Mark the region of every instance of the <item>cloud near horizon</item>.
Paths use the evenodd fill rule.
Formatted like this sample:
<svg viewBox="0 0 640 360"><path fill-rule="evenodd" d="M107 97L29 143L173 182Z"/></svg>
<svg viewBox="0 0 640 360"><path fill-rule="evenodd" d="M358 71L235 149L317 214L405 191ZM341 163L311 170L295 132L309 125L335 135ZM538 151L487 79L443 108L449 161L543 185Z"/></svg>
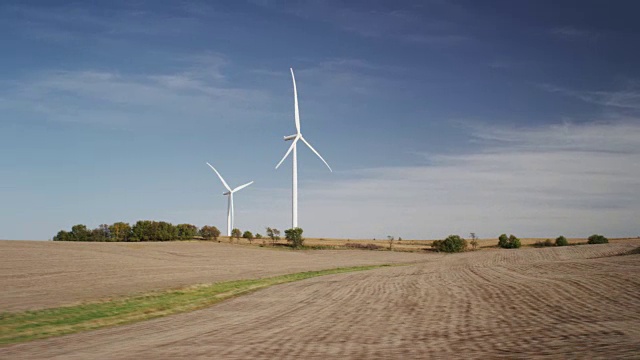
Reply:
<svg viewBox="0 0 640 360"><path fill-rule="evenodd" d="M596 232L611 236L638 236L640 231L634 218L640 213L640 124L627 123L556 125L525 129L511 129L487 128L473 131L479 147L476 152L451 155L425 154L426 165L375 168L351 171L338 181L310 182L305 190L304 210L309 233L346 237L383 237L390 235L411 239L441 238L452 233L465 236L474 231L482 237L495 237L502 233L512 233L524 237L553 237L561 234L572 237L584 237Z"/></svg>

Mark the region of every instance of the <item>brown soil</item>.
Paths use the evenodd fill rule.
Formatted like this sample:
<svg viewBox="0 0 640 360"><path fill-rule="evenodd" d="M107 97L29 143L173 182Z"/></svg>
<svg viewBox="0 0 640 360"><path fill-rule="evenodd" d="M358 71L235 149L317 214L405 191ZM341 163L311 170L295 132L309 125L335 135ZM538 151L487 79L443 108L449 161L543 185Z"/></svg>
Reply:
<svg viewBox="0 0 640 360"><path fill-rule="evenodd" d="M424 259L425 255L396 253L385 251L297 251L203 242L125 243L88 243L29 241L0 241L0 313L59 306L111 297L219 281L258 278L297 272L339 267L416 261Z"/></svg>
<svg viewBox="0 0 640 360"><path fill-rule="evenodd" d="M640 353L640 255L613 256L638 248L640 243L626 243L555 248L508 250L486 250L453 255L423 255L427 259L414 265L327 276L276 286L224 302L210 308L144 322L0 348L0 358L23 359L77 359L100 358L119 359L224 358L255 359L396 358L637 358Z"/></svg>

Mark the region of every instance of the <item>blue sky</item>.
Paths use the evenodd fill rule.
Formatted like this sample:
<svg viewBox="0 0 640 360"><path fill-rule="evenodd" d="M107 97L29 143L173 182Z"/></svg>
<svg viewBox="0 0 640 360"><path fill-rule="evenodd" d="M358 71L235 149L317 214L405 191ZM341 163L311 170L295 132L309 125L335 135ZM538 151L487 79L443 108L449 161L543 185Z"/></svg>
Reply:
<svg viewBox="0 0 640 360"><path fill-rule="evenodd" d="M256 183L236 195L236 226L262 233L265 227L290 227L291 161L273 170L289 145L281 137L294 133L292 88L289 66L296 70L303 133L335 170L332 174L307 148L299 148L300 224L311 237L384 238L389 235L421 239L473 232L484 238L507 232L524 237L587 236L595 232L611 236L638 236L640 207L640 41L637 1L567 1L274 1L266 0L214 2L186 1L2 1L0 12L0 239L47 239L79 222L94 228L101 223L147 219L225 227L226 200L222 186L204 161L214 164L232 187L252 180Z"/></svg>

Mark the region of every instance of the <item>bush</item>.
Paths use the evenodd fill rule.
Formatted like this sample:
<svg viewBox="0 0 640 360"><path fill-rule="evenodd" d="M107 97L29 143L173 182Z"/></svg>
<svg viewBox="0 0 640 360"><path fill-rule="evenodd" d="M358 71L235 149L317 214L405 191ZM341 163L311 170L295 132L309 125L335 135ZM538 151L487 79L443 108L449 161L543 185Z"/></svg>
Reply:
<svg viewBox="0 0 640 360"><path fill-rule="evenodd" d="M460 252L466 250L467 246L467 241L459 236L457 235L449 235L446 239L442 240L437 240L433 242L431 246L435 251L440 252L447 252L451 253L456 252Z"/></svg>
<svg viewBox="0 0 640 360"><path fill-rule="evenodd" d="M559 236L559 237L555 239L555 245L558 246L568 246L569 244L567 239L563 236Z"/></svg>
<svg viewBox="0 0 640 360"><path fill-rule="evenodd" d="M534 247L546 247L555 246L554 242L550 239L545 239L547 240L543 241L538 240L534 245Z"/></svg>
<svg viewBox="0 0 640 360"><path fill-rule="evenodd" d="M594 234L595 235L591 235L588 239L588 244L604 244L608 243L608 239L602 235Z"/></svg>
<svg viewBox="0 0 640 360"><path fill-rule="evenodd" d="M231 240L235 237L238 241L242 234L241 230L237 228L233 228L231 234Z"/></svg>
<svg viewBox="0 0 640 360"><path fill-rule="evenodd" d="M293 228L285 230L285 237L289 243L290 243L293 248L298 248L303 246L304 240L302 237L303 229L298 227L294 228Z"/></svg>
<svg viewBox="0 0 640 360"><path fill-rule="evenodd" d="M246 239L251 243L252 243L254 237L251 231L245 231L242 236L242 237Z"/></svg>
<svg viewBox="0 0 640 360"><path fill-rule="evenodd" d="M519 239L513 235L512 234L508 237L507 238L506 234L501 234L499 238L499 241L498 246L501 248L519 248L521 247L521 243Z"/></svg>
<svg viewBox="0 0 640 360"><path fill-rule="evenodd" d="M345 244L345 247L350 248L356 249L373 250L378 250L383 248L382 246L374 244L368 243L369 244L354 243L350 243L350 242Z"/></svg>

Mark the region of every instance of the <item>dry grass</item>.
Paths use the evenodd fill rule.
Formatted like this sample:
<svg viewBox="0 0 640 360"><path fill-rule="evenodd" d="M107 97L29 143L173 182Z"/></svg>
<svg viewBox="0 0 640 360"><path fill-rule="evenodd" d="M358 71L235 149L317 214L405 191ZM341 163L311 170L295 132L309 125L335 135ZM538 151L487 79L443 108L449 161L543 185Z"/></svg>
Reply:
<svg viewBox="0 0 640 360"><path fill-rule="evenodd" d="M349 239L327 238L305 238L305 245L311 247L315 246L322 247L332 247L336 249L345 249L347 243L352 243L365 245L370 244L381 246L386 249L389 249L389 241L386 239ZM432 242L437 239L425 240L400 240L395 239L393 243L393 251L420 252L430 248ZM497 246L498 238L490 238L478 239L480 248L492 248ZM538 241L544 241L548 238L520 238L522 246L531 246ZM586 244L587 238L568 238L569 244ZM623 242L636 241L638 238L617 238L619 239L608 239L613 242ZM239 244L250 245L247 241L242 238L239 242L234 239L233 242ZM286 245L286 240L279 240L278 245ZM253 245L258 246L263 243L254 241ZM228 242L228 238L221 238L221 241ZM267 244L270 244L270 240L267 240ZM554 241L555 237L550 239Z"/></svg>

